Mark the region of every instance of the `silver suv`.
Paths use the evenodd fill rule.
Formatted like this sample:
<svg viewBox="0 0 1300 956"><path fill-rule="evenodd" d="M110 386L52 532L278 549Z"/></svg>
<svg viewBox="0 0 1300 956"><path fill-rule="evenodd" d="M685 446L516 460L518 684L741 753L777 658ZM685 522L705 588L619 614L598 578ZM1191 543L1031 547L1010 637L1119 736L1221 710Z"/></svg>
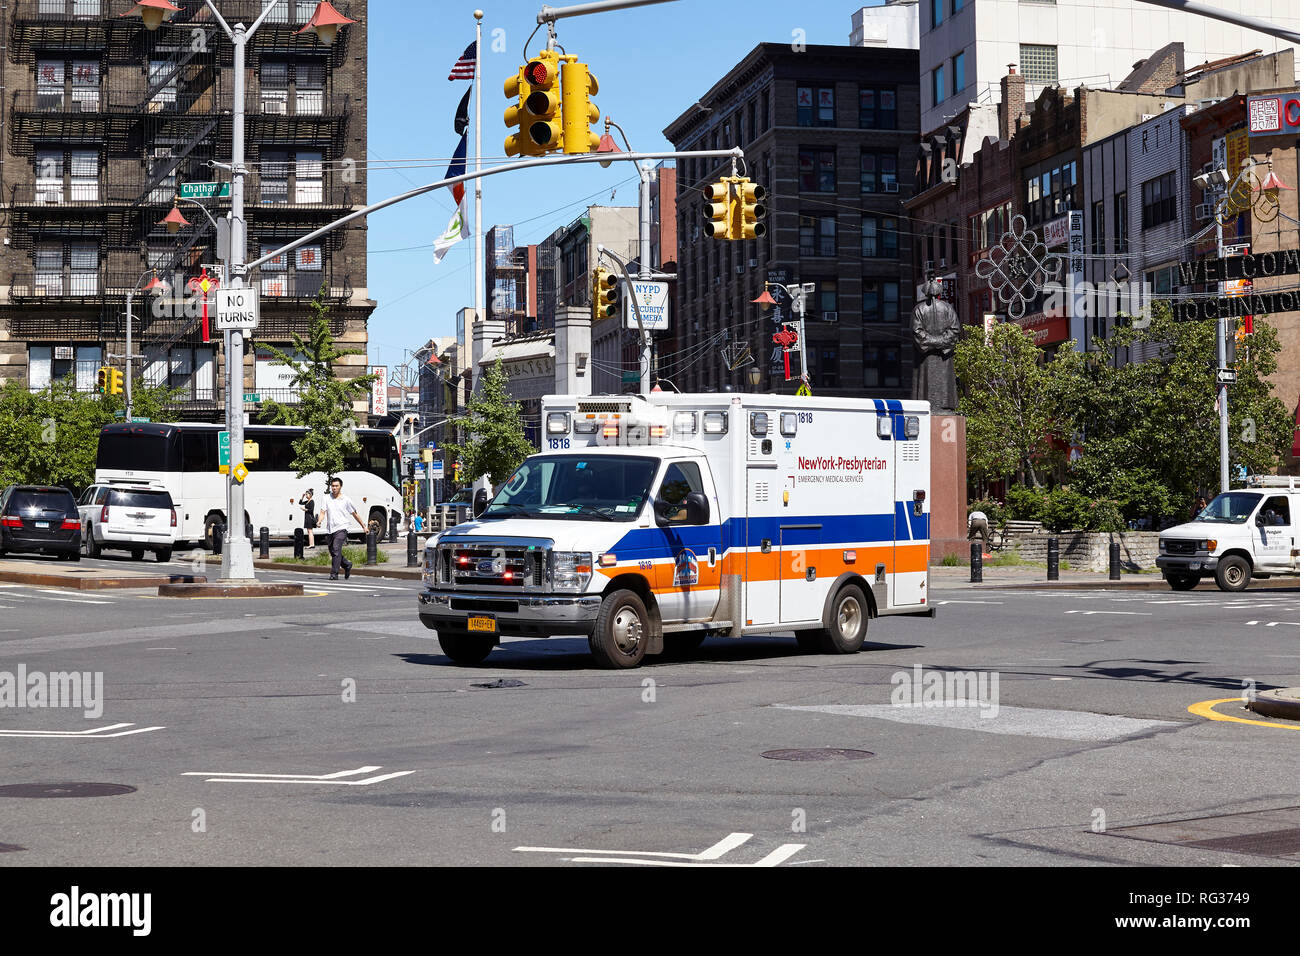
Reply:
<svg viewBox="0 0 1300 956"><path fill-rule="evenodd" d="M127 549L135 560L142 560L146 550L152 550L159 562L170 561L178 530L176 509L168 491L160 488L128 487L113 485L91 485L77 502L82 528L82 551L88 557L98 557L102 549Z"/></svg>

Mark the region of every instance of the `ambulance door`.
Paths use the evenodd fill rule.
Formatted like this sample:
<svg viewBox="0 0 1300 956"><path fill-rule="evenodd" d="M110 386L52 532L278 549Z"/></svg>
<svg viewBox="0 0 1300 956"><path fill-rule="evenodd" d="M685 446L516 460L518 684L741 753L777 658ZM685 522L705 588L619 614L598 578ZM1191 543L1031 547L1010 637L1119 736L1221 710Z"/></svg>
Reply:
<svg viewBox="0 0 1300 956"><path fill-rule="evenodd" d="M818 620L823 610L818 596L823 589L816 584L818 556L822 541L822 524L787 523L780 526L779 586L780 604L779 619L782 623Z"/></svg>
<svg viewBox="0 0 1300 956"><path fill-rule="evenodd" d="M895 536L891 599L891 606L920 605L927 597L930 526L930 416L901 411L901 402L893 417L893 440Z"/></svg>
<svg viewBox="0 0 1300 956"><path fill-rule="evenodd" d="M657 552L667 555L669 560L656 563L655 593L663 623L699 622L713 620L720 598L722 559L721 517L717 497L711 483L707 466L701 461L670 461L654 498L670 506L665 513L667 525L657 525L657 532L662 538ZM686 496L693 492L702 493L709 504L709 517L703 524L692 524L685 502Z"/></svg>
<svg viewBox="0 0 1300 956"><path fill-rule="evenodd" d="M746 482L744 551L738 555L733 551L731 561L741 560L744 564L730 572L743 574L744 607L742 616L746 627L778 623L779 607L778 571L779 525L778 509L782 491L778 470L773 466L751 466L746 469Z"/></svg>

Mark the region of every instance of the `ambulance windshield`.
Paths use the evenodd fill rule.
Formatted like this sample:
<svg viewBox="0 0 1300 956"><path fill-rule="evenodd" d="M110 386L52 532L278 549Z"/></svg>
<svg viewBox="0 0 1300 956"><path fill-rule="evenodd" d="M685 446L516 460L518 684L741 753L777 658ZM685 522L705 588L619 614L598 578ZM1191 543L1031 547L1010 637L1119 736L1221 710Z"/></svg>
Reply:
<svg viewBox="0 0 1300 956"><path fill-rule="evenodd" d="M1229 492L1217 495L1204 510L1196 516L1196 521L1239 524L1244 523L1261 499L1260 493L1246 492Z"/></svg>
<svg viewBox="0 0 1300 956"><path fill-rule="evenodd" d="M564 519L631 521L638 517L659 464L658 458L615 455L533 456L525 461L501 487L480 518L485 519L516 517Z"/></svg>

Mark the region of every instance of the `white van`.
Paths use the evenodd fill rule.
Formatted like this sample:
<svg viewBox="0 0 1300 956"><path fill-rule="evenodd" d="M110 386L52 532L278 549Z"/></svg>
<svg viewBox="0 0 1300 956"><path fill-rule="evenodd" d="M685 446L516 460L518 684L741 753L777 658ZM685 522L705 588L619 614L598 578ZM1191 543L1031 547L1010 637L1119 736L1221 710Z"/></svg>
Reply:
<svg viewBox="0 0 1300 956"><path fill-rule="evenodd" d="M1203 576L1213 576L1221 591L1243 591L1254 578L1265 578L1275 574L1300 574L1297 524L1300 520L1300 486L1292 476L1261 476L1250 480L1247 487L1218 494L1193 521L1161 531L1157 564L1173 590L1191 590Z"/></svg>

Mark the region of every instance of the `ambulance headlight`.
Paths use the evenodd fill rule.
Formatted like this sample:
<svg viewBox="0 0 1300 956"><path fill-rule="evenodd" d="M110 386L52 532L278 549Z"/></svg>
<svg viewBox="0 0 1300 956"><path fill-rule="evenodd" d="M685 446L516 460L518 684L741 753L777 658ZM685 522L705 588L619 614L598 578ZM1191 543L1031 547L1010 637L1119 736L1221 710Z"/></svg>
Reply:
<svg viewBox="0 0 1300 956"><path fill-rule="evenodd" d="M588 552L566 552L558 551L553 553L552 578L554 588L558 591L583 591L591 580L592 566L592 554Z"/></svg>
<svg viewBox="0 0 1300 956"><path fill-rule="evenodd" d="M562 412L552 412L547 414L546 430L548 435L568 434L570 427L570 421L568 413Z"/></svg>

